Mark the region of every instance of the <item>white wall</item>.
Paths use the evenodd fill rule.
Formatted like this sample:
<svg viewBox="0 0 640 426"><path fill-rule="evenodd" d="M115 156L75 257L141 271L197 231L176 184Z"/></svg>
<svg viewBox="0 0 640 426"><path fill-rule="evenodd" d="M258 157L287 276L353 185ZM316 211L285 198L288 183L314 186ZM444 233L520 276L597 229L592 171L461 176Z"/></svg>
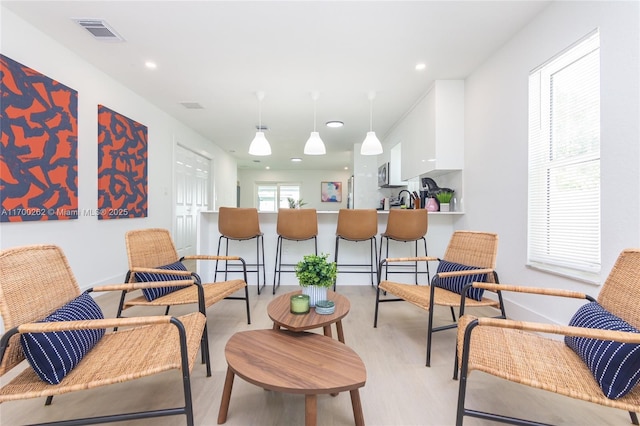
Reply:
<svg viewBox="0 0 640 426"><path fill-rule="evenodd" d="M498 264L501 282L571 289L597 296L600 287L525 268L527 245L527 97L529 72L599 26L601 43L601 98L602 248L602 282L605 278L622 248L640 246L639 198L640 194L639 152L640 148L639 65L639 2L554 2L466 79L465 159L465 214L456 227L497 232L500 237ZM535 314L566 324L576 304L550 303L548 298L509 296L510 300L527 305L521 309L514 305L508 314L535 319Z"/></svg>
<svg viewBox="0 0 640 426"><path fill-rule="evenodd" d="M296 183L301 185L301 194L300 198L307 203L303 208L314 208L319 211L336 211L347 206L347 200L348 180L351 175L351 171L288 170L254 170L240 169L238 172L238 180L240 187L240 207L257 207L256 202L255 183ZM321 202L321 181L335 181L342 182L342 202ZM227 205L235 207L235 203Z"/></svg>
<svg viewBox="0 0 640 426"><path fill-rule="evenodd" d="M78 91L78 185L79 211L97 208L97 105L102 104L148 127L148 218L98 221L95 216L80 216L77 220L61 221L0 224L0 248L42 243L60 245L64 251L81 288L85 289L95 285L123 281L128 267L124 239L125 232L132 229L151 227L173 228L174 210L173 154L175 143L180 143L212 159L215 183L214 189L218 202L226 204L235 203L236 162L215 145L158 109L129 89L116 82L7 10L2 8L1 15L2 54L36 70Z"/></svg>

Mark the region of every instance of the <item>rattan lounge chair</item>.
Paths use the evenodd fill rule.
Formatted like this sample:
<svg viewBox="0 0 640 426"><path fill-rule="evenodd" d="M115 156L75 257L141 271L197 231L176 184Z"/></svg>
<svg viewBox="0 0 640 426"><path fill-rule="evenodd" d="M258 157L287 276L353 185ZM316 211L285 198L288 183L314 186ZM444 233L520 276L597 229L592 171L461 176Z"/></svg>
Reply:
<svg viewBox="0 0 640 426"><path fill-rule="evenodd" d="M204 260L237 262L242 266L244 273L244 279L239 279L201 284L204 291L204 306L207 308L224 299L239 300L245 300L247 323L251 324L246 264L242 258L234 256L192 255L179 258L178 254L168 229L150 228L130 231L125 234L129 268L126 277L127 282L140 282L138 274L179 275L193 276L199 284L201 278L193 272L185 272L157 269L158 267L188 260L200 261ZM123 292L118 310L118 316L122 316L122 311L133 306L165 306L168 313L170 306L198 303L198 294L196 285L182 290L175 291L150 301L139 293L132 298L127 292ZM235 293L244 289L244 297L231 296Z"/></svg>
<svg viewBox="0 0 640 426"><path fill-rule="evenodd" d="M51 403L53 396L132 380L176 369L181 376L185 403L183 407L159 409L141 412L108 414L98 417L62 421L55 424L92 424L173 415L185 415L189 426L194 424L190 380L190 375L206 322L205 316L198 312L176 318L168 316L152 316L137 318L88 319L79 321L38 322L80 297L92 300L91 295L82 295L62 250L52 244L14 248L0 251L0 310L6 331L0 340L0 376L14 377L4 383L0 391L0 403L32 398L46 397L46 406ZM25 353L20 338L29 338L30 333L60 332L66 330L83 330L110 329L115 327L121 328L116 332L106 332L70 372L56 384L46 382L30 367L24 368ZM133 288L131 283L98 287L88 291L121 290L126 287ZM193 280L177 281L173 285L193 285Z"/></svg>
<svg viewBox="0 0 640 426"><path fill-rule="evenodd" d="M442 259L431 257L390 258L382 259L378 273L378 281L374 319L374 327L377 327L379 303L389 302L406 301L420 308L428 311L426 367L430 365L432 333L457 327L456 315L454 308L460 307L464 298L468 307L492 307L500 310L499 317L505 318L505 312L501 294L497 290L495 298L482 297L479 301L468 297L463 298L460 294L434 285L438 280L446 278L470 276L479 274L485 276L488 282L498 283L498 276L495 270L498 242L498 236L492 233L469 231L456 231L452 236ZM418 285L395 282L382 279L384 268L390 263L398 262L437 261L441 260L474 267L468 271L448 272L439 272L431 279L431 285ZM452 323L433 328L433 313L435 305L450 307ZM380 292L388 293L397 297L393 298L380 298Z"/></svg>
<svg viewBox="0 0 640 426"><path fill-rule="evenodd" d="M628 394L616 399L606 397L588 366L564 341L544 336L538 333L594 338L601 340L640 344L640 333L546 324L489 318L478 318L464 314L459 321L458 342L461 370L456 425L462 425L464 416L474 417L515 424L541 424L535 422L465 408L465 399L470 371L477 370L513 382L556 393L561 395L628 411L634 424L638 424L637 413L640 409L640 386L635 386ZM620 318L636 329L640 329L640 249L622 251L599 294L597 301L604 309ZM501 284L499 290L559 297L582 299L593 301L592 297L582 293L544 288L523 287ZM473 287L495 290L496 285L484 283L472 283ZM599 363L616 367L619 363L602 358Z"/></svg>

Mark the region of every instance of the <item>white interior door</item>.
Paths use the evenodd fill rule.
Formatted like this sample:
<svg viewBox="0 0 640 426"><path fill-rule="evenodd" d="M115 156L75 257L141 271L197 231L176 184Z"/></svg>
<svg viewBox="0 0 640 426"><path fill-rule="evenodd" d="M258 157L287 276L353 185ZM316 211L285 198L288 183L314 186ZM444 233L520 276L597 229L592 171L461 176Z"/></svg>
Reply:
<svg viewBox="0 0 640 426"><path fill-rule="evenodd" d="M197 219L200 212L208 209L210 170L210 160L184 147L176 145L176 156L175 178L176 186L176 216L174 239L179 256L196 254L197 236Z"/></svg>

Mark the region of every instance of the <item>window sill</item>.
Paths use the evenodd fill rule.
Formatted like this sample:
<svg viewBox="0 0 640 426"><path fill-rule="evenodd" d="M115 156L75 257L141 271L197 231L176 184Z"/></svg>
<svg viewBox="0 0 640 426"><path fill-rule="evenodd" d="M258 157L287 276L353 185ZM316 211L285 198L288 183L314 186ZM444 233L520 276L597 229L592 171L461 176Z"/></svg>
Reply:
<svg viewBox="0 0 640 426"><path fill-rule="evenodd" d="M538 263L529 263L525 265L527 268L536 270L558 276L593 285L599 286L602 284L600 274L574 270L557 266Z"/></svg>

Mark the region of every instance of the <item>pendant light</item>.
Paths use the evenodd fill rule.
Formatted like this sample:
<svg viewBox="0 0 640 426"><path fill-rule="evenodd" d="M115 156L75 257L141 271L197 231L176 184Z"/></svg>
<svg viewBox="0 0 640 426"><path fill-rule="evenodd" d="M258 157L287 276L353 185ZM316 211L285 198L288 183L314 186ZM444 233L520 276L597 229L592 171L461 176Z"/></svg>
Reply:
<svg viewBox="0 0 640 426"><path fill-rule="evenodd" d="M381 144L372 128L373 106L373 101L375 97L375 92L371 91L369 94L370 108L370 130L367 134L365 139L362 144L360 154L363 155L378 155L384 152Z"/></svg>
<svg viewBox="0 0 640 426"><path fill-rule="evenodd" d="M259 109L259 123L256 134L253 140L250 145L249 150L250 155L262 156L266 156L271 155L271 147L264 134L263 129L261 122L261 103L264 97L264 92L260 91L256 93L258 101Z"/></svg>
<svg viewBox="0 0 640 426"><path fill-rule="evenodd" d="M319 135L319 132L316 131L316 102L319 96L317 91L311 92L311 96L314 102L314 124L313 131L307 141L304 147L304 154L309 155L326 155L326 149L324 144Z"/></svg>

